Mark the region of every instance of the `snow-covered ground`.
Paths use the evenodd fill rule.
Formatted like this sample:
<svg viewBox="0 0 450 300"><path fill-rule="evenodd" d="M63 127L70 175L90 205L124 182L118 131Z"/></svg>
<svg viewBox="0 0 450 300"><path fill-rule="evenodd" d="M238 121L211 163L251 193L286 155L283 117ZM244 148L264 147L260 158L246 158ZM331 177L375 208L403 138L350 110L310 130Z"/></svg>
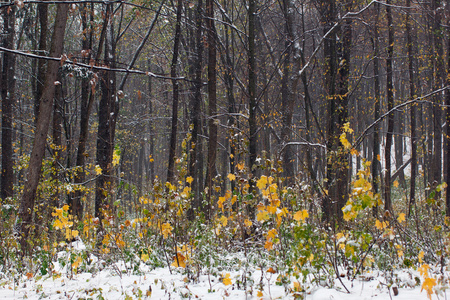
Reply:
<svg viewBox="0 0 450 300"><path fill-rule="evenodd" d="M221 278L202 274L195 283L188 282L187 277L181 270L169 272L169 268L147 269L143 266L141 275L120 274L118 268L107 268L95 274L89 273L74 274L70 279L65 273L57 276L31 277L22 276L15 280L0 280L0 299L295 299L293 293L285 290L294 288L294 284L290 283L287 287L276 285L277 274L265 273L263 277L264 288L261 295L260 288L261 270L256 270L252 273L253 285L247 287L247 291L237 287L237 281L241 278L242 272L230 272L231 285L224 285ZM341 283L336 279L334 289L315 287L306 293L301 294L308 299L320 300L333 299L361 300L366 299L402 299L406 300L427 299L427 294L415 285L410 273L406 270L398 272L398 278L403 277L404 286L398 288L398 295L394 296L393 291L387 288L384 277L379 274L372 274L368 277L356 279L352 282L342 277L343 284L349 289L350 294L346 293ZM445 291L441 292L439 299L447 299ZM437 299L436 294L432 294L433 299ZM226 277L226 271L222 275Z"/></svg>
<svg viewBox="0 0 450 300"><path fill-rule="evenodd" d="M427 299L426 290L422 291L418 282L423 280L418 271L410 269L399 270L391 273L389 278L394 282L399 295L394 295L394 287L388 288L385 274L379 271L371 271L358 277L352 281L345 277L340 280L334 279L334 288L328 288L311 284L306 287L306 292L295 293L295 290L301 290L301 284L294 278L290 278L290 283L283 285L277 284L278 275L272 268L263 270L257 267L250 267L245 271L224 271L214 275L203 274L197 277L190 275L183 268L159 268L155 269L145 264L139 264L139 270L131 271L131 266L126 267L122 261L106 263L92 256L93 266L93 271L75 274L57 262L53 262L53 273L42 276L35 274L17 275L13 278L6 278L0 279L0 299L83 299L108 300L123 299L127 300L136 299L274 299L348 300L383 299L414 300ZM435 286L432 299L447 299L446 291L439 283ZM79 241L72 244L70 249L76 252L85 250L84 244ZM69 257L69 253L65 251L61 251L58 256ZM246 280L248 284L243 288L243 274L247 274ZM436 273L433 277L441 276ZM449 274L445 274L447 279Z"/></svg>

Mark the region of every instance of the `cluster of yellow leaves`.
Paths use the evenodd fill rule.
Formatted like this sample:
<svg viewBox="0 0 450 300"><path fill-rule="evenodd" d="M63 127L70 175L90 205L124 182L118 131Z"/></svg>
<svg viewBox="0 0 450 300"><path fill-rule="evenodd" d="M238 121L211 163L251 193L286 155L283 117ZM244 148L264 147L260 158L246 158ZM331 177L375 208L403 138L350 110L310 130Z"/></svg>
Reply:
<svg viewBox="0 0 450 300"><path fill-rule="evenodd" d="M350 128L350 123L348 122L346 123L345 123L343 127L343 131L339 138L341 142L345 149L349 149L351 148L351 144L347 139L347 133L353 133L353 129Z"/></svg>
<svg viewBox="0 0 450 300"><path fill-rule="evenodd" d="M79 234L78 230L72 230L71 227L73 226L72 217L68 212L69 208L69 205L65 205L61 208L55 208L55 212L52 212L52 216L56 218L53 223L53 227L58 230L65 230L65 236L67 240L71 240L73 238L77 237Z"/></svg>
<svg viewBox="0 0 450 300"><path fill-rule="evenodd" d="M363 161L364 168L358 171L357 176L357 180L352 182L352 188L351 192L350 197L345 206L342 208L344 220L348 221L356 218L360 212L366 209L371 208L379 204L379 200L377 196L373 194L372 189L372 185L370 181L370 169L371 161Z"/></svg>
<svg viewBox="0 0 450 300"><path fill-rule="evenodd" d="M161 231L163 235L164 239L167 239L170 234L171 236L173 228L170 224L171 223L165 223L161 225Z"/></svg>
<svg viewBox="0 0 450 300"><path fill-rule="evenodd" d="M223 284L227 286L232 284L232 281L230 277L230 273L226 273L224 277L222 274L222 280Z"/></svg>
<svg viewBox="0 0 450 300"><path fill-rule="evenodd" d="M193 247L188 247L185 245L181 246L183 247L178 247L177 245L177 252L175 256L174 257L174 262L170 265L174 267L179 267L186 268L186 263L189 259L189 258L192 253Z"/></svg>
<svg viewBox="0 0 450 300"><path fill-rule="evenodd" d="M72 267L73 269L77 269L78 267L82 262L82 257L79 255L78 254L76 258L72 263Z"/></svg>
<svg viewBox="0 0 450 300"><path fill-rule="evenodd" d="M299 224L302 224L309 216L309 214L307 210L305 209L296 212L293 217Z"/></svg>
<svg viewBox="0 0 450 300"><path fill-rule="evenodd" d="M273 244L278 242L280 241L276 238L278 234L277 230L274 228L267 232L266 238L266 242L264 248L270 251L271 250L273 249Z"/></svg>
<svg viewBox="0 0 450 300"><path fill-rule="evenodd" d="M418 268L418 270L422 277L424 277L424 281L422 284L421 291L425 290L427 293L427 295L430 300L432 299L431 297L433 293L433 289L436 284L437 284L436 279L429 276L429 272L428 271L431 267L427 264L422 264L422 266ZM423 258L423 253L422 256Z"/></svg>
<svg viewBox="0 0 450 300"><path fill-rule="evenodd" d="M232 206L238 199L236 195L232 195L231 191L229 190L228 189L223 197L219 197L219 199L217 203L218 204L218 208L222 210L223 213L224 211L226 202L230 200Z"/></svg>
<svg viewBox="0 0 450 300"><path fill-rule="evenodd" d="M113 166L117 166L119 164L120 160L120 150L118 149L116 149L113 154L113 157L112 162Z"/></svg>

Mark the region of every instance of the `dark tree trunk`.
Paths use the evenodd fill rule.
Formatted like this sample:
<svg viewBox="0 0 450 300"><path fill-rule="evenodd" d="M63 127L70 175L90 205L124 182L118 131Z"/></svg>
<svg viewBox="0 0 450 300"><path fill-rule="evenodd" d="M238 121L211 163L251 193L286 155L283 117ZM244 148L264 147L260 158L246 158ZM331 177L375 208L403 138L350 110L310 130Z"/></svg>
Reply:
<svg viewBox="0 0 450 300"><path fill-rule="evenodd" d="M174 183L174 167L176 151L177 135L178 112L179 94L179 81L175 79L172 79L173 96L172 109L172 115L171 130L170 143L168 165L167 182ZM182 0L177 0L177 11L174 42L172 62L171 65L171 77L175 78L177 75L178 58L181 30L182 4Z"/></svg>
<svg viewBox="0 0 450 300"><path fill-rule="evenodd" d="M60 63L59 61L49 61L48 64L43 92L40 101L39 115L36 124L35 135L27 173L27 179L25 182L24 189L19 209L19 218L18 222L19 226L20 240L21 248L24 253L28 253L28 244L29 232L31 228L36 192L41 172L41 166L45 151L46 139L51 117L53 106L53 99L55 92L55 82L57 78L58 70ZM50 57L61 57L64 41L64 36L68 12L69 4L58 4L50 53Z"/></svg>
<svg viewBox="0 0 450 300"><path fill-rule="evenodd" d="M37 11L39 22L40 28L40 32L38 49L40 55L44 55L47 50L48 23L48 4L42 3L37 4ZM43 59L38 60L37 72L37 76L35 91L35 96L34 109L36 121L39 113L39 102L42 95L44 84L45 77L46 73L46 68L47 62Z"/></svg>
<svg viewBox="0 0 450 300"><path fill-rule="evenodd" d="M388 25L388 43L387 50L386 69L387 77L386 81L387 95L387 110L390 111L393 107L394 103L393 76L393 53L394 33L391 8L391 1L387 0L386 3L387 4L386 9ZM385 210L390 212L392 208L391 195L391 153L392 139L394 123L394 114L390 113L388 116L388 120L386 137L385 160L385 169L386 169L384 177L385 181L384 191L385 203Z"/></svg>
<svg viewBox="0 0 450 300"><path fill-rule="evenodd" d="M81 79L81 96L80 119L80 130L76 160L76 166L80 169L76 171L74 183L81 184L85 179L85 172L86 144L88 139L89 129L89 120L94 100L94 94L92 90L95 88L96 80L91 81L88 77ZM92 38L93 40L92 34L88 25L88 20L87 16L91 15L91 21L92 23L93 5L92 3L89 12L86 4L85 3L81 12L81 18L83 31L82 46L83 55L85 56L83 61L88 64L91 57ZM78 220L81 220L83 216L83 212L82 191L76 191L69 200L69 205L73 215L77 217ZM100 41L99 52L102 48L102 38ZM99 58L100 53L97 53L97 59Z"/></svg>
<svg viewBox="0 0 450 300"><path fill-rule="evenodd" d="M248 0L248 63L248 84L249 106L249 117L248 121L249 127L249 166L252 177L250 180L250 185L249 192L253 194L255 182L256 170L255 166L257 155L257 124L256 120L257 108L256 90L257 86L256 63L256 45L255 41L256 37L256 10L257 0Z"/></svg>
<svg viewBox="0 0 450 300"><path fill-rule="evenodd" d="M330 223L342 220L342 208L346 203L348 196L348 171L349 165L348 154L341 144L339 138L343 130L343 126L348 120L348 94L350 58L351 34L351 20L347 18L342 25L336 26L335 30L325 42L324 47L325 65L328 106L327 145L327 184L328 194L326 198L323 202L323 219ZM338 10L336 3L333 1L322 1L322 21L324 25L324 34L330 30L337 20ZM350 10L351 4L350 1L346 6L346 10Z"/></svg>
<svg viewBox="0 0 450 300"><path fill-rule="evenodd" d="M436 90L440 89L445 79L443 42L443 28L441 24L442 20L442 13L444 9L441 5L440 0L433 0L432 4L434 16L433 21L433 35L434 51L433 55L435 79L433 88ZM442 123L442 93L434 95L433 118L433 146L432 167L431 182L433 186L441 183L442 177L442 131L441 127ZM438 198L440 193L436 192L436 199Z"/></svg>
<svg viewBox="0 0 450 300"><path fill-rule="evenodd" d="M450 108L449 110L450 104L450 90L446 88L445 97L445 103L447 107L446 113L446 117L447 127L446 125L447 142L445 152L448 162L450 159L450 139L449 141L450 133ZM447 81L446 79L447 86L450 85L450 17L447 20ZM448 163L445 170L447 174L446 179L447 179L446 200L446 216L450 218L450 163Z"/></svg>
<svg viewBox="0 0 450 300"><path fill-rule="evenodd" d="M201 207L200 188L202 184L200 173L202 172L199 161L199 146L200 142L198 137L201 130L201 106L202 70L203 52L202 29L202 23L203 1L199 0L197 2L197 7L195 15L196 31L193 37L192 49L194 52L190 63L191 73L194 77L194 82L192 88L191 101L191 142L188 173L189 176L193 177L193 181L191 185L194 196L192 207L195 210Z"/></svg>
<svg viewBox="0 0 450 300"><path fill-rule="evenodd" d="M101 169L101 174L98 175L96 182L95 205L95 217L102 218L101 210L108 206L107 200L112 184L112 161L114 145L114 129L116 113L116 80L114 72L106 71L102 71L100 78L101 97L99 105L99 120L97 138L97 148L96 159L97 163ZM104 65L111 68L114 68L115 47L114 43L113 20L108 22L106 31L105 44ZM111 15L110 17L112 20L112 4L107 4L106 9L106 15Z"/></svg>
<svg viewBox="0 0 450 300"><path fill-rule="evenodd" d="M292 121L294 106L294 101L292 85L292 74L291 72L292 68L291 57L293 52L294 44L293 17L294 8L291 0L282 0L282 7L283 13L285 20L284 28L285 40L285 47L283 60L282 92L282 120L281 139L284 147L283 162L284 176L286 180L286 185L291 186L294 182L295 177L294 174L294 154L291 146L285 144L291 142Z"/></svg>
<svg viewBox="0 0 450 300"><path fill-rule="evenodd" d="M379 42L378 23L380 10L379 3L375 3L374 6L375 10L374 31L374 36L372 40L374 55L373 63L374 83L374 120L378 120L380 116L380 109L381 103L380 88L379 65ZM373 182L373 190L374 194L379 194L379 185L381 181L379 177L380 175L380 132L380 125L374 125L373 142L372 172ZM377 212L377 208L375 205L373 212L376 217Z"/></svg>
<svg viewBox="0 0 450 300"><path fill-rule="evenodd" d="M1 154L2 158L1 161L2 165L1 172L1 187L0 196L2 200L13 196L13 190L14 180L13 167L14 163L13 158L13 149L12 145L13 137L13 105L15 101L15 54L4 52L3 55L1 81L1 96L2 102L1 109L2 119L1 124L2 128L1 147L2 147ZM14 49L15 25L15 5L11 9L3 8L3 39L2 46L9 49Z"/></svg>
<svg viewBox="0 0 450 300"><path fill-rule="evenodd" d="M208 151L206 185L208 188L208 195L207 193L208 201L208 214L211 214L210 210L212 205L211 200L211 196L214 190L213 185L213 179L216 174L217 135L217 120L216 116L217 112L217 101L216 88L217 84L216 67L217 63L216 52L216 31L214 23L214 4L213 0L206 0L206 24L208 47L208 93L209 107L208 112L209 116L208 123L209 132Z"/></svg>
<svg viewBox="0 0 450 300"><path fill-rule="evenodd" d="M417 141L418 139L416 131L416 105L412 104L410 110L410 129L411 141L411 166L410 189L410 195L408 209L408 218L411 214L411 210L415 203L416 176L417 164ZM411 100L416 97L414 59L412 35L412 31L410 18L410 12L408 9L406 17L407 50L408 60L409 82L409 99ZM411 0L407 0L406 5L409 8L411 5Z"/></svg>

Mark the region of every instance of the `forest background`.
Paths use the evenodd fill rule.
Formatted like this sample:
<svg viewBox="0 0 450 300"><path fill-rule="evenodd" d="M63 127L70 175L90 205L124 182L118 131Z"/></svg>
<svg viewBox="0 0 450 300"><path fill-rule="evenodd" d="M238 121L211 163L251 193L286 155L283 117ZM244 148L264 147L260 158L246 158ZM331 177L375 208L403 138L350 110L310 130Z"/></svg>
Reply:
<svg viewBox="0 0 450 300"><path fill-rule="evenodd" d="M104 1L22 1L1 2L1 185L0 259L4 273L13 264L25 273L49 273L58 248L70 251L70 271L85 267L89 260L80 253L73 254L68 246L72 240L82 239L96 255L109 258L119 254L122 260L156 265L165 264L183 268L205 265L204 256L191 253L208 241L216 249L256 249L267 252L272 263L281 259L286 272L306 282L311 274L338 276L344 267L354 278L366 268L424 267L424 257L443 274L448 257L450 196L446 191L450 177L449 153L450 81L450 5L445 1L378 1L274 0L222 1L218 0ZM427 272L425 290L432 292L437 283L431 284ZM298 286L293 292L305 291Z"/></svg>

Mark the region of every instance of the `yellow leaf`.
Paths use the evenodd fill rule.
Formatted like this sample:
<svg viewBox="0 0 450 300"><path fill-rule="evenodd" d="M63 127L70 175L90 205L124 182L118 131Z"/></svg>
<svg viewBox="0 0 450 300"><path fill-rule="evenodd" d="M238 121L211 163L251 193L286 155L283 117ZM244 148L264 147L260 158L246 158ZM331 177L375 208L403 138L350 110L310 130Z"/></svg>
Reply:
<svg viewBox="0 0 450 300"><path fill-rule="evenodd" d="M79 268L77 267L81 264L82 260L81 256L77 256L77 258L72 264L72 268Z"/></svg>
<svg viewBox="0 0 450 300"><path fill-rule="evenodd" d="M190 184L193 182L193 177L192 176L188 176L186 179L186 181L189 185Z"/></svg>
<svg viewBox="0 0 450 300"><path fill-rule="evenodd" d="M404 221L405 221L405 214L404 213L400 213L397 219L398 222L401 223Z"/></svg>
<svg viewBox="0 0 450 300"><path fill-rule="evenodd" d="M223 216L220 218L219 217L219 221L222 225L223 226L225 227L227 225L227 221L228 221L227 217Z"/></svg>
<svg viewBox="0 0 450 300"><path fill-rule="evenodd" d="M270 251L271 250L273 249L273 243L270 241L266 241L264 248Z"/></svg>
<svg viewBox="0 0 450 300"><path fill-rule="evenodd" d="M169 223L164 223L163 225L162 223L161 229L164 239L167 239L168 236L172 234L171 233L173 228Z"/></svg>
<svg viewBox="0 0 450 300"><path fill-rule="evenodd" d="M238 163L237 166L238 170L243 170L245 166L244 162L240 162L242 163Z"/></svg>
<svg viewBox="0 0 450 300"><path fill-rule="evenodd" d="M348 122L343 125L343 129L344 131L349 133L353 133L353 129L350 128L350 122Z"/></svg>
<svg viewBox="0 0 450 300"><path fill-rule="evenodd" d="M230 278L230 273L227 273L223 278L222 283L223 281L223 284L227 286L232 284L232 280Z"/></svg>
<svg viewBox="0 0 450 300"><path fill-rule="evenodd" d="M261 190L265 188L267 184L268 180L267 182L267 176L264 175L263 174L257 182L257 187Z"/></svg>
<svg viewBox="0 0 450 300"><path fill-rule="evenodd" d="M63 227L63 225L59 219L57 219L55 220L53 225L55 229L62 229Z"/></svg>
<svg viewBox="0 0 450 300"><path fill-rule="evenodd" d="M257 297L263 297L263 292L262 291L258 291L257 293Z"/></svg>
<svg viewBox="0 0 450 300"><path fill-rule="evenodd" d="M299 222L299 223L304 221L305 219L309 217L309 214L307 210L305 209L306 210L301 210L295 213L293 217L295 220Z"/></svg>
<svg viewBox="0 0 450 300"><path fill-rule="evenodd" d="M399 182L397 180L393 182L393 186L396 187L400 186L399 185Z"/></svg>
<svg viewBox="0 0 450 300"><path fill-rule="evenodd" d="M186 257L180 253L177 253L176 257L175 257L174 261L171 265L171 266L178 267L186 268Z"/></svg>
<svg viewBox="0 0 450 300"><path fill-rule="evenodd" d="M381 157L378 153L377 155L377 160L380 161L381 161Z"/></svg>
<svg viewBox="0 0 450 300"><path fill-rule="evenodd" d="M251 227L252 225L252 221L248 220L250 219L246 219L245 218L244 223L246 227Z"/></svg>
<svg viewBox="0 0 450 300"><path fill-rule="evenodd" d="M427 277L429 278L425 278L424 282L423 282L421 291L425 289L427 293L427 295L430 300L432 299L431 296L433 293L433 288L436 284L436 280L435 278L431 278Z"/></svg>
<svg viewBox="0 0 450 300"><path fill-rule="evenodd" d="M418 270L422 277L428 277L428 272L429 268L430 268L428 264L423 264L422 266L418 268Z"/></svg>
<svg viewBox="0 0 450 300"><path fill-rule="evenodd" d="M268 212L265 210L261 211L257 214L257 221L261 222L264 221L268 220L269 218Z"/></svg>
<svg viewBox="0 0 450 300"><path fill-rule="evenodd" d="M274 239L277 235L278 234L276 229L272 229L268 231L267 236L268 240L270 237L270 239Z"/></svg>
<svg viewBox="0 0 450 300"><path fill-rule="evenodd" d="M235 175L230 173L230 174L227 175L227 177L230 181L234 181L236 177Z"/></svg>
<svg viewBox="0 0 450 300"><path fill-rule="evenodd" d="M30 272L26 273L27 280L28 279L34 278L33 277L33 273Z"/></svg>
<svg viewBox="0 0 450 300"><path fill-rule="evenodd" d="M62 207L63 211L68 211L69 209L69 205L65 204L67 205L65 205Z"/></svg>
<svg viewBox="0 0 450 300"><path fill-rule="evenodd" d="M142 253L141 258L141 260L145 262L149 259L149 255L146 253Z"/></svg>
<svg viewBox="0 0 450 300"><path fill-rule="evenodd" d="M420 263L422 263L423 262L424 252L422 251L421 250L418 256L419 262Z"/></svg>
<svg viewBox="0 0 450 300"><path fill-rule="evenodd" d="M73 237L77 237L79 235L79 231L77 230L72 230L71 234L72 234Z"/></svg>
<svg viewBox="0 0 450 300"><path fill-rule="evenodd" d="M102 168L98 165L95 166L95 171L96 175L98 175L102 174Z"/></svg>

